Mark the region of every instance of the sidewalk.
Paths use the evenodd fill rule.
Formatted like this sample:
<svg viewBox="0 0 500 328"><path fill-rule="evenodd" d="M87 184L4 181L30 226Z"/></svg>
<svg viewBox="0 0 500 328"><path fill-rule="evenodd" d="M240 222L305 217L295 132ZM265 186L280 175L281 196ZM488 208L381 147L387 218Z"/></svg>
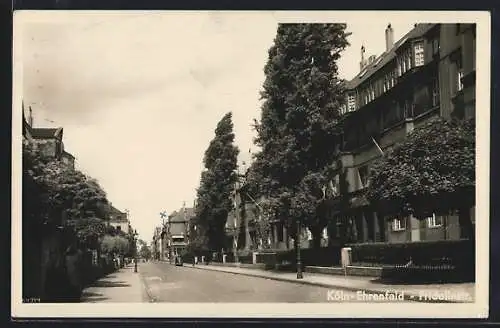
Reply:
<svg viewBox="0 0 500 328"><path fill-rule="evenodd" d="M83 290L81 300L84 303L123 303L121 302L138 303L143 302L145 298L143 286L139 273L134 273L134 265L130 264L121 269L102 278L97 281L90 286Z"/></svg>
<svg viewBox="0 0 500 328"><path fill-rule="evenodd" d="M404 293L405 299L413 301L432 302L474 302L475 298L475 283L447 284L411 285L397 285L385 284L374 281L374 278L370 277L345 276L311 273L303 272L303 279L296 279L296 273L277 272L258 269L254 269L235 267L229 267L199 264L195 266L186 263L183 267L204 270L210 270L257 277L301 284L319 286L329 288L336 288L353 291L363 291L367 293L385 293L386 291ZM441 299L429 299L433 297L441 297Z"/></svg>

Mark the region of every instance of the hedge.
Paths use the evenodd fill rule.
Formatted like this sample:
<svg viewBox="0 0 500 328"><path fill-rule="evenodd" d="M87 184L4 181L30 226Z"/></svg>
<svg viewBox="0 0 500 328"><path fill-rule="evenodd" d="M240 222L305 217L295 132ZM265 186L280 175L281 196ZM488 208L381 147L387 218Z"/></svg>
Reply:
<svg viewBox="0 0 500 328"><path fill-rule="evenodd" d="M407 284L411 283L416 284L422 283L426 284L433 283L450 283L473 282L475 281L475 266L458 267L447 265L435 266L421 266L411 265L407 267L403 266L386 267L382 269L381 280L392 283L402 283Z"/></svg>
<svg viewBox="0 0 500 328"><path fill-rule="evenodd" d="M474 241L468 240L443 240L439 241L427 241L403 243L382 243L358 244L348 245L352 250L352 263L369 263L381 265L401 265L409 263L410 259L414 265L436 266L449 265L460 267L475 265L475 246Z"/></svg>
<svg viewBox="0 0 500 328"><path fill-rule="evenodd" d="M336 266L340 265L340 247L338 246L331 247L311 248L301 249L301 262L303 266ZM295 270L297 261L297 253L295 249L285 251L281 251L276 254L276 263L284 270Z"/></svg>

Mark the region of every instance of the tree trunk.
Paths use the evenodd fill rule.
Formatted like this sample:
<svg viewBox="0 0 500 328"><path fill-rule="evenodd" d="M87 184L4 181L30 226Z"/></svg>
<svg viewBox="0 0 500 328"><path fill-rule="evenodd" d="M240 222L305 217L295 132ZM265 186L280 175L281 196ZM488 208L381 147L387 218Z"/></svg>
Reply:
<svg viewBox="0 0 500 328"><path fill-rule="evenodd" d="M242 218L244 222L245 234L245 250L249 250L251 245L251 240L249 228L248 216L246 212L245 206L243 204L242 214Z"/></svg>
<svg viewBox="0 0 500 328"><path fill-rule="evenodd" d="M464 239L468 239L472 240L475 239L474 227L473 226L470 215L470 210L467 208L461 208L459 211L459 217L460 233L460 237Z"/></svg>

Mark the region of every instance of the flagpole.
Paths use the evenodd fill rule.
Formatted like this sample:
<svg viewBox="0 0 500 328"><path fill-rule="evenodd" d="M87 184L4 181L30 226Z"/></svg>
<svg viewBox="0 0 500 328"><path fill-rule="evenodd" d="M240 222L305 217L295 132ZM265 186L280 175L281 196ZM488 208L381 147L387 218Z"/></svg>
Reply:
<svg viewBox="0 0 500 328"><path fill-rule="evenodd" d="M372 136L371 138L372 140L375 145L380 153L381 153L382 156L384 156L384 152L383 151L379 145Z"/></svg>

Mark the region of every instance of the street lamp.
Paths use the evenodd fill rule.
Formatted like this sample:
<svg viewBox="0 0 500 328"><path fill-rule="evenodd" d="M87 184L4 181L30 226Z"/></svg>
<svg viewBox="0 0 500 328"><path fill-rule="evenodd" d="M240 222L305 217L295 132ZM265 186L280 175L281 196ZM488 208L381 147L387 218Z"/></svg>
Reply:
<svg viewBox="0 0 500 328"><path fill-rule="evenodd" d="M296 228L297 232L296 242L297 254L297 279L302 279L303 277L302 269L300 246L300 221L301 220L297 219L296 224L297 224Z"/></svg>
<svg viewBox="0 0 500 328"><path fill-rule="evenodd" d="M134 230L134 235L133 233L134 241L134 272L136 273L138 272L137 267L137 235L138 235L136 230Z"/></svg>

